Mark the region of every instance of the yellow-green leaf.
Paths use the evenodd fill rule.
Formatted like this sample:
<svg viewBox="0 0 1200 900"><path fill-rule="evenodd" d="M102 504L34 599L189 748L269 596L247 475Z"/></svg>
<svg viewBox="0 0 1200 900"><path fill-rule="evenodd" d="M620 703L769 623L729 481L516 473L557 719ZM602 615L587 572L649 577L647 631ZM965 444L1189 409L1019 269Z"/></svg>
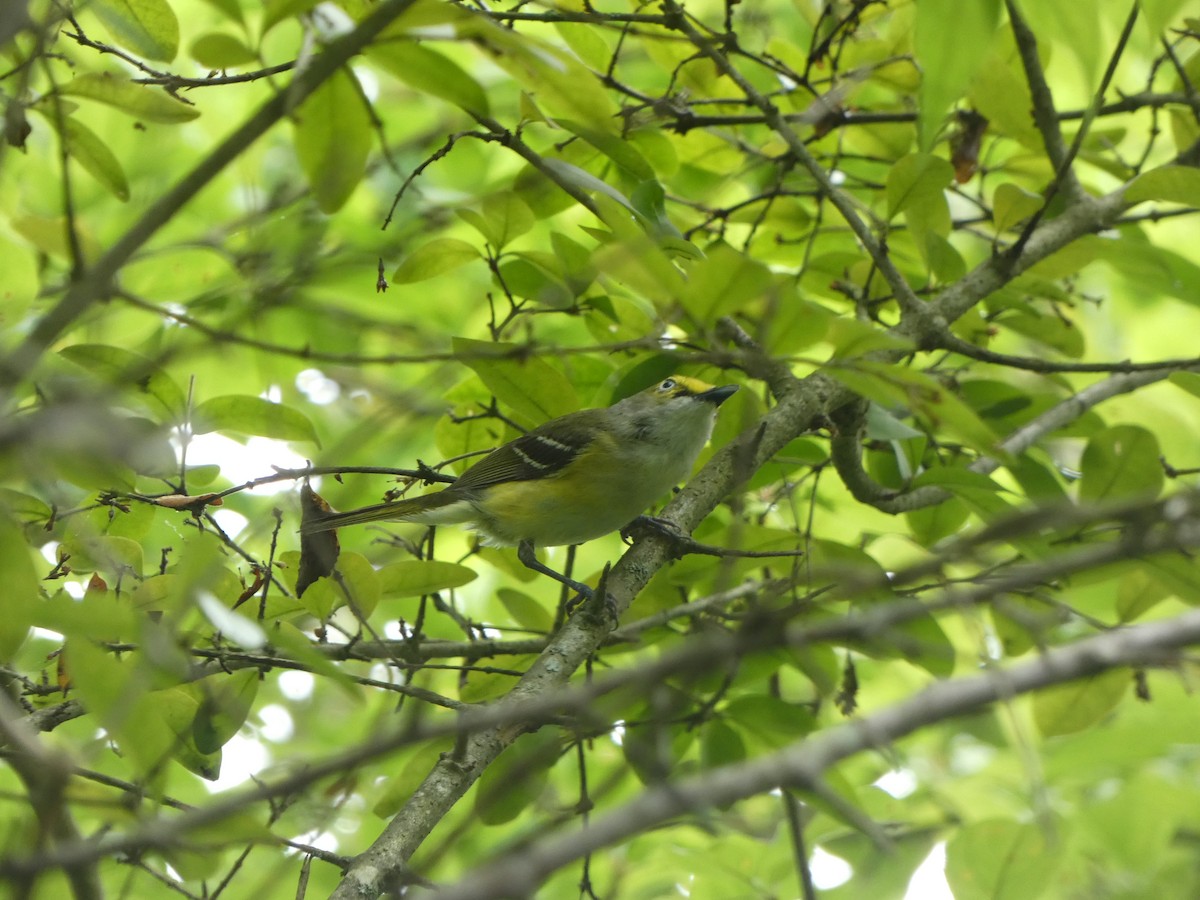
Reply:
<svg viewBox="0 0 1200 900"><path fill-rule="evenodd" d="M135 387L154 401L154 405L158 411L167 413L168 421L173 421L184 414L185 397L181 388L156 364L146 357L120 347L98 344L74 344L59 351L61 356L103 378L107 383L125 389Z"/></svg>
<svg viewBox="0 0 1200 900"><path fill-rule="evenodd" d="M381 595L387 597L419 596L462 586L476 579L477 573L468 567L457 564L435 560L410 560L383 567L377 571Z"/></svg>
<svg viewBox="0 0 1200 900"><path fill-rule="evenodd" d="M115 107L140 120L169 124L176 124L197 118L201 114L197 108L177 100L155 87L136 84L125 78L113 74L92 72L80 75L60 89L60 93L89 99Z"/></svg>
<svg viewBox="0 0 1200 900"><path fill-rule="evenodd" d="M914 32L914 47L922 75L919 94L918 127L921 148L926 150L932 147L950 106L964 94L974 74L985 61L999 21L1000 0L972 0L968 4L955 0L922 0L916 6L916 20Z"/></svg>
<svg viewBox="0 0 1200 900"><path fill-rule="evenodd" d="M499 401L510 407L526 425L534 426L579 408L579 403L573 386L563 373L540 358L518 354L512 345L460 338L454 338L453 343L454 351L463 363L473 369L487 387Z"/></svg>
<svg viewBox="0 0 1200 900"><path fill-rule="evenodd" d="M971 823L957 832L948 843L946 853L946 877L956 900L1033 900L1046 895L1047 888L1053 883L1053 873L1065 856L1061 847L1052 843L1051 830L1042 822L1023 823L996 819Z"/></svg>
<svg viewBox="0 0 1200 900"><path fill-rule="evenodd" d="M1132 425L1119 425L1104 430L1091 438L1084 450L1080 465L1082 473L1079 485L1080 499L1095 501L1134 496L1155 497L1163 487L1165 475L1159 462L1160 452L1158 441L1153 433L1141 427Z"/></svg>
<svg viewBox="0 0 1200 900"><path fill-rule="evenodd" d="M480 251L467 242L452 238L437 238L424 244L407 256L395 271L392 280L398 284L414 283L433 278L454 270L466 264L481 259Z"/></svg>
<svg viewBox="0 0 1200 900"><path fill-rule="evenodd" d="M945 203L944 192L954 177L953 167L947 160L924 153L911 153L901 159L888 170L886 188L888 213L889 219L910 208L919 208L938 203Z"/></svg>
<svg viewBox="0 0 1200 900"><path fill-rule="evenodd" d="M129 200L129 186L123 169L119 161L100 136L71 116L60 117L47 114L47 119L59 134L70 157L112 193L116 197L123 202Z"/></svg>
<svg viewBox="0 0 1200 900"><path fill-rule="evenodd" d="M1108 715L1128 693L1132 680L1129 670L1119 668L1109 670L1093 676L1044 689L1036 693L1033 698L1034 719L1041 733L1046 737L1070 734L1087 729Z"/></svg>
<svg viewBox="0 0 1200 900"><path fill-rule="evenodd" d="M997 187L993 197L993 216L996 232L1002 233L1033 215L1042 206L1043 198L1011 182L1005 182Z"/></svg>
<svg viewBox="0 0 1200 900"><path fill-rule="evenodd" d="M178 19L167 0L94 0L87 6L104 24L117 43L139 55L153 60L168 62L174 59L178 50L180 36Z"/></svg>
<svg viewBox="0 0 1200 900"><path fill-rule="evenodd" d="M198 405L192 415L192 430L198 434L219 431L226 431L292 441L311 441L319 446L319 440L312 422L302 413L290 407L274 403L259 397L229 395L209 399Z"/></svg>
<svg viewBox="0 0 1200 900"><path fill-rule="evenodd" d="M446 100L475 115L490 116L490 109L486 93L481 85L461 67L443 54L410 40L399 40L372 44L366 54L383 68L418 91Z"/></svg>
<svg viewBox="0 0 1200 900"><path fill-rule="evenodd" d="M198 750L206 754L216 752L236 734L244 723L253 705L260 681L258 671L251 669L246 669L237 672L210 676L194 686L201 691L204 699L192 724L192 734Z"/></svg>
<svg viewBox="0 0 1200 900"><path fill-rule="evenodd" d="M7 663L18 650L32 624L35 611L39 604L39 581L30 553L30 548L21 531L7 516L0 516L0 569L4 578L4 590L3 613L0 617L0 662Z"/></svg>
<svg viewBox="0 0 1200 900"><path fill-rule="evenodd" d="M221 32L210 32L200 36L191 44L190 55L200 64L212 69L223 69L241 66L255 62L257 58L255 51L235 36Z"/></svg>
<svg viewBox="0 0 1200 900"><path fill-rule="evenodd" d="M352 74L344 69L336 73L309 97L299 109L294 134L297 156L321 209L327 213L336 212L346 201L362 179L371 145L372 128L364 97Z"/></svg>

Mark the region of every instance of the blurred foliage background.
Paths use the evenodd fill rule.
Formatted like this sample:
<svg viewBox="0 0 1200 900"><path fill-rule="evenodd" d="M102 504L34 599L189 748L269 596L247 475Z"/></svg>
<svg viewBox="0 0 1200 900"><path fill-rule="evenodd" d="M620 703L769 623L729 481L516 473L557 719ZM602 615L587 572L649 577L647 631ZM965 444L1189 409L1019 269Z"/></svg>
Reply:
<svg viewBox="0 0 1200 900"><path fill-rule="evenodd" d="M1194 482L1200 441L1195 215L1200 204L1200 23L1181 0L1110 4L919 0L458 3L441 0L95 0L73 4L33 0L0 8L0 403L0 680L0 875L15 897L527 896L904 897L915 869L933 853L955 897L1195 898L1200 807L1191 643L1200 638ZM298 592L302 484L341 510L418 490L549 417L619 399L676 371L736 385L696 477L666 508L699 542L680 557L660 538L613 536L543 558L595 584L606 564L619 624L585 610L568 617L560 587L464 532L401 525L344 530L336 572Z"/></svg>

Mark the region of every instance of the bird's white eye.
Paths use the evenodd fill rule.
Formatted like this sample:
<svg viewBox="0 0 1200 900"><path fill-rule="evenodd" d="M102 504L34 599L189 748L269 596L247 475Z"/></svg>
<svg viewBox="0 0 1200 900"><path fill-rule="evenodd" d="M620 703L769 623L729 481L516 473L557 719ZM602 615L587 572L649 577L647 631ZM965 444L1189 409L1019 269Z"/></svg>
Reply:
<svg viewBox="0 0 1200 900"><path fill-rule="evenodd" d="M659 390L664 392L673 390L676 387L677 383L674 379L665 379L659 386Z"/></svg>

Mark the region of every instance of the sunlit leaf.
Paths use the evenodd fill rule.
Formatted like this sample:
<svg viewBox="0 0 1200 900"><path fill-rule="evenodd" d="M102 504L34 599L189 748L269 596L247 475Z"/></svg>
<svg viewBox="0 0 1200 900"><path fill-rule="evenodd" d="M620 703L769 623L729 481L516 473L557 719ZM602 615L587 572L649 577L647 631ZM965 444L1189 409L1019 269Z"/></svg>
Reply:
<svg viewBox="0 0 1200 900"><path fill-rule="evenodd" d="M997 232L1003 232L1014 227L1034 214L1043 204L1043 198L1012 183L1006 182L996 188L993 198L993 219Z"/></svg>
<svg viewBox="0 0 1200 900"><path fill-rule="evenodd" d="M456 355L476 373L496 398L514 410L522 420L533 426L578 409L579 405L574 388L561 372L542 360L513 353L504 345L455 337L453 344Z"/></svg>
<svg viewBox="0 0 1200 900"><path fill-rule="evenodd" d="M916 54L922 71L918 127L922 149L931 149L950 105L964 93L974 74L986 60L989 46L996 32L1001 4L998 0L981 0L964 5L951 0L923 0L917 5L914 38Z"/></svg>
<svg viewBox="0 0 1200 900"><path fill-rule="evenodd" d="M245 65L256 61L258 55L240 39L232 35L221 32L210 32L199 37L192 42L188 53L201 65L214 69L226 69Z"/></svg>
<svg viewBox="0 0 1200 900"><path fill-rule="evenodd" d="M178 19L167 0L95 0L88 7L104 24L119 44L135 53L152 60L170 62L176 55L180 39Z"/></svg>
<svg viewBox="0 0 1200 900"><path fill-rule="evenodd" d="M1039 731L1047 737L1069 734L1089 728L1109 714L1128 695L1132 680L1128 671L1120 668L1106 671L1097 675L1044 689L1035 694L1033 700L1033 712Z"/></svg>
<svg viewBox="0 0 1200 900"><path fill-rule="evenodd" d="M1061 862L1062 855L1052 842L1052 836L1038 823L1032 822L1021 824L1014 821L993 819L970 823L951 838L946 849L946 878L957 900L1032 900L1045 895L1053 874Z"/></svg>
<svg viewBox="0 0 1200 900"><path fill-rule="evenodd" d="M422 44L411 41L395 41L373 44L368 50L368 56L389 72L423 94L428 94L448 101L471 113L482 116L491 115L487 94L481 85L465 70L446 56Z"/></svg>
<svg viewBox="0 0 1200 900"><path fill-rule="evenodd" d="M261 436L290 441L309 441L320 445L313 423L302 413L290 407L258 397L231 395L211 398L199 404L192 412L192 430L198 434L218 431Z"/></svg>
<svg viewBox="0 0 1200 900"><path fill-rule="evenodd" d="M1135 425L1118 425L1097 434L1088 443L1081 458L1080 498L1092 501L1133 496L1155 497L1161 490L1166 477L1159 462L1160 451L1157 439L1152 432Z"/></svg>
<svg viewBox="0 0 1200 900"><path fill-rule="evenodd" d="M460 587L476 579L477 573L472 569L458 564L435 560L410 560L383 567L377 571L381 597L396 597L419 596Z"/></svg>
<svg viewBox="0 0 1200 900"><path fill-rule="evenodd" d="M340 70L307 98L296 114L295 143L297 156L320 207L326 213L337 212L349 198L363 177L372 141L372 126L365 99L352 74L345 70Z"/></svg>
<svg viewBox="0 0 1200 900"><path fill-rule="evenodd" d="M0 516L0 572L5 573L6 586L5 591L4 615L0 617L0 659L6 663L12 658L25 639L29 628L34 622L35 609L39 606L39 584L28 545L17 526L6 516Z"/></svg>
<svg viewBox="0 0 1200 900"><path fill-rule="evenodd" d="M184 413L185 399L183 391L156 363L140 355L119 347L96 344L73 344L59 351L63 357L95 373L114 386L133 388L148 395L148 399L155 401L157 409L166 414L169 420L178 419Z"/></svg>
<svg viewBox="0 0 1200 900"><path fill-rule="evenodd" d="M136 84L129 80L113 74L92 72L80 74L60 89L64 95L81 97L103 103L118 109L140 120L168 124L177 124L197 118L201 113L197 108L177 100L155 87Z"/></svg>
<svg viewBox="0 0 1200 900"><path fill-rule="evenodd" d="M121 163L100 136L73 117L67 116L60 119L54 115L47 115L47 119L57 130L66 147L68 154L121 201L129 200L129 185Z"/></svg>
<svg viewBox="0 0 1200 900"><path fill-rule="evenodd" d="M454 270L468 263L482 258L480 251L467 242L452 238L437 238L420 246L405 258L391 277L396 284L414 283L433 278Z"/></svg>

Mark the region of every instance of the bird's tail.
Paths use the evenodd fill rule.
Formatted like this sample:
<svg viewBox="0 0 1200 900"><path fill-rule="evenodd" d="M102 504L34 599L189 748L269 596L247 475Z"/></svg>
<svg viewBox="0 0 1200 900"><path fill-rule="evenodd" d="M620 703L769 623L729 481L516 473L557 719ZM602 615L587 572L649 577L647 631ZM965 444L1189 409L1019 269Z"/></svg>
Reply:
<svg viewBox="0 0 1200 900"><path fill-rule="evenodd" d="M462 499L445 490L434 493L402 500L377 504L342 512L323 512L307 509L300 528L301 534L310 534L332 530L345 526L378 521L406 521L424 524L455 524L469 520L469 507Z"/></svg>

